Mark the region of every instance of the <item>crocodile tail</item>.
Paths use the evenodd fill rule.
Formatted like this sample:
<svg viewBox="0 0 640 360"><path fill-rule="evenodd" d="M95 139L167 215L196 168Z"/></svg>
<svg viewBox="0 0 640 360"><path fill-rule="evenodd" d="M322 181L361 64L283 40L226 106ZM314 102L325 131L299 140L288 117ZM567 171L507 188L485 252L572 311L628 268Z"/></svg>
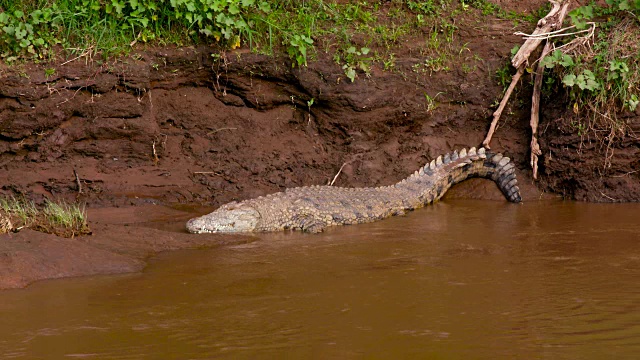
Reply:
<svg viewBox="0 0 640 360"><path fill-rule="evenodd" d="M468 151L464 149L441 156L422 167L411 176L400 183L409 186L420 183L420 179L428 178L434 189L431 196L426 196L428 203L437 200L452 186L469 178L477 177L490 179L495 182L508 201L517 203L522 201L516 178L514 163L508 158L499 153L490 152L483 148L476 149L472 147Z"/></svg>
<svg viewBox="0 0 640 360"><path fill-rule="evenodd" d="M516 203L522 202L520 191L517 182L515 171L515 165L510 158L498 153L487 152L484 162L484 167L492 169L493 167L494 171L489 170L487 175L495 182L500 190L509 201Z"/></svg>

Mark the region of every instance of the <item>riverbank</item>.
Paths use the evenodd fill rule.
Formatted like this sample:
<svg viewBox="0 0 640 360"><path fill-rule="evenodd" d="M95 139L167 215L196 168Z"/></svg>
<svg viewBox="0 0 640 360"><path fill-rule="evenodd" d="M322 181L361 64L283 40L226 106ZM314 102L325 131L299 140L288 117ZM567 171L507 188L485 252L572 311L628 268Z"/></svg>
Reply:
<svg viewBox="0 0 640 360"><path fill-rule="evenodd" d="M394 55L391 69L374 62L368 74L360 70L353 82L330 54L321 52L308 67L292 67L289 57L259 55L243 49L223 53L215 47L147 48L125 57L99 62L84 58L52 64L24 64L0 69L0 185L2 194L22 194L38 203L49 197L87 204L92 236L66 239L27 230L0 236L0 287L20 287L38 279L89 274L137 271L144 267L144 259L160 251L212 245L212 239L189 235L176 229L166 231L138 226L153 220L143 214L150 206L184 204L209 207L305 185L326 184L335 178L335 185L353 187L387 185L399 181L435 157L455 149L479 145L486 133L491 115L505 88L496 76L510 77L508 65L512 47L522 42L513 32L530 31L531 25L492 17L481 17L478 9L470 9L452 20L457 28L445 62L436 64L432 54L425 51L429 39L422 35L407 37ZM607 174L602 174L602 149L573 130L568 102L543 103L540 132L543 160L540 183L532 180L529 165L529 133L530 85L524 84L506 110L491 147L513 158L525 201L557 197L593 201L640 201L640 182L636 172L640 155L638 140L630 139L613 150ZM503 201L492 183L474 180L454 188L449 196ZM141 214L141 222L112 223L108 209L125 214ZM164 221L170 224L207 211L171 213ZM547 1L518 2L518 11L535 11ZM625 119L632 128L640 127L640 108ZM359 50L366 45L366 39L352 39ZM237 241L223 236L221 242Z"/></svg>

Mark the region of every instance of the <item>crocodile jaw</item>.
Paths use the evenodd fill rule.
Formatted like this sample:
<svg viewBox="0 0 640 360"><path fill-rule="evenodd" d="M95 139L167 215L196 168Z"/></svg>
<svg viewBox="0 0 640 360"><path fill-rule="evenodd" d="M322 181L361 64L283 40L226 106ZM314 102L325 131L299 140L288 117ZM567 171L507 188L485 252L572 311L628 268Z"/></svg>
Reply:
<svg viewBox="0 0 640 360"><path fill-rule="evenodd" d="M191 233L227 233L250 232L254 231L261 217L259 213L251 207L245 207L233 208L224 206L219 209L209 214L189 220L186 225L186 229Z"/></svg>

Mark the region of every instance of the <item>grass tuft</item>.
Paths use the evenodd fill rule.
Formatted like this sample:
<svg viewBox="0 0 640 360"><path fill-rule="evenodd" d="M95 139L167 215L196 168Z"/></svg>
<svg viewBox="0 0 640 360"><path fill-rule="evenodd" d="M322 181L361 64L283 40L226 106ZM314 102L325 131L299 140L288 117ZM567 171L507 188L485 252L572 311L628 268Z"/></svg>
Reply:
<svg viewBox="0 0 640 360"><path fill-rule="evenodd" d="M0 233L20 230L26 228L67 237L72 237L90 233L86 218L86 210L84 205L76 204L69 204L63 201L56 202L47 200L44 206L40 208L32 201L22 198L16 198L12 196L11 198L0 198Z"/></svg>

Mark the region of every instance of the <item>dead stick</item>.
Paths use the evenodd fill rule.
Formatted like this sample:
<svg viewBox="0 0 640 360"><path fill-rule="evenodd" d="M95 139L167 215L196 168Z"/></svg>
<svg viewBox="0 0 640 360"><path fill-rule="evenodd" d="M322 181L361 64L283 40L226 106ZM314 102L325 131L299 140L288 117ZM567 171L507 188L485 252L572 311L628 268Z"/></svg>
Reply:
<svg viewBox="0 0 640 360"><path fill-rule="evenodd" d="M530 164L533 170L533 178L537 180L538 160L538 156L542 154L537 139L537 130L539 122L539 110L542 82L544 71L544 65L542 65L542 59L550 52L551 46L551 42L547 41L540 58L540 61L537 66L537 70L535 76L532 100L530 124L532 132L530 147Z"/></svg>
<svg viewBox="0 0 640 360"><path fill-rule="evenodd" d="M152 143L152 153L154 160L154 164L157 165L159 161L159 160L156 149L155 142L155 138Z"/></svg>
<svg viewBox="0 0 640 360"><path fill-rule="evenodd" d="M80 194L82 194L82 190L81 181L76 170L74 168L73 171L77 185L79 195Z"/></svg>
<svg viewBox="0 0 640 360"><path fill-rule="evenodd" d="M543 38L538 38L537 35L547 33L555 28L558 23L555 18L560 11L562 6L568 6L569 2L566 0L554 1L556 0L549 0L552 4L552 8L548 14L538 21L536 28L527 40L526 40L512 59L512 65L516 68L518 68L527 62L531 54L542 42ZM561 26L557 26L557 30Z"/></svg>
<svg viewBox="0 0 640 360"><path fill-rule="evenodd" d="M551 52L553 46L551 41L547 39L546 43L541 55L538 60L537 69L535 75L532 102L530 124L532 132L530 147L530 164L533 170L533 179L536 180L538 171L538 157L542 154L537 137L537 131L539 123L539 114L541 90L544 71L543 59ZM568 10L569 3L568 1L563 4L558 14L558 18L552 25L551 30L555 30L562 27L562 23Z"/></svg>
<svg viewBox="0 0 640 360"><path fill-rule="evenodd" d="M345 162L341 167L330 183L329 186L333 186L333 185L342 171L344 167L347 163Z"/></svg>
<svg viewBox="0 0 640 360"><path fill-rule="evenodd" d="M493 119L486 137L483 142L483 146L490 149L489 145L496 128L499 119L511 95L521 76L523 75L525 67L523 63L518 69L515 75L513 75L511 84L509 86L498 108L493 115Z"/></svg>

